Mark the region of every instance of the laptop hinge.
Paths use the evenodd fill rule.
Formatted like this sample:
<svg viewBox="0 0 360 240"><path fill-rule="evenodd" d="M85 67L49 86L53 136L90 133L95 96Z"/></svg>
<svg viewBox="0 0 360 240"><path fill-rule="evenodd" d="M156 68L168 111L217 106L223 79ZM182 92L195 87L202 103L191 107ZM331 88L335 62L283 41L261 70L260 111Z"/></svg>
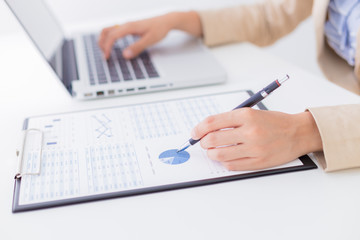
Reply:
<svg viewBox="0 0 360 240"><path fill-rule="evenodd" d="M71 40L64 40L62 48L62 59L63 73L62 80L64 84L69 91L71 94L72 92L72 81L80 79L78 74L76 56L75 51L74 40L70 39Z"/></svg>

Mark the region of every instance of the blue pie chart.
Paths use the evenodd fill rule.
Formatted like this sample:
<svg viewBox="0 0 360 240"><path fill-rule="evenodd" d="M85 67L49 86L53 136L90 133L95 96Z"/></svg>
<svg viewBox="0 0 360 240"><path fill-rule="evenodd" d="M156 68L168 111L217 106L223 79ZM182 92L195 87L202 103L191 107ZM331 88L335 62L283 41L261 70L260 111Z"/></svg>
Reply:
<svg viewBox="0 0 360 240"><path fill-rule="evenodd" d="M188 161L190 157L190 155L189 153L185 151L177 152L177 149L169 149L171 150L167 150L161 153L159 156L160 161L166 164L172 165L176 165L184 163Z"/></svg>

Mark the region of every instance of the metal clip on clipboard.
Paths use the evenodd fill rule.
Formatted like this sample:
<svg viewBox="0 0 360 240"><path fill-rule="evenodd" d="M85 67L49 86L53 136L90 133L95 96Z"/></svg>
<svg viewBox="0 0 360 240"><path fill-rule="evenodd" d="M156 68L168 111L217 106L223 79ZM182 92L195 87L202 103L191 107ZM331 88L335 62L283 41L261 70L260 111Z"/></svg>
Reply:
<svg viewBox="0 0 360 240"><path fill-rule="evenodd" d="M15 179L20 179L22 176L27 175L39 175L41 172L42 152L44 135L42 130L38 129L26 129L24 133L22 145L20 153L18 150L16 153L19 158L19 154L20 155L20 159L18 167L18 170L15 176ZM38 164L38 168L36 172L23 172L24 152L25 147L29 131L30 132L39 132L41 137L40 140L39 160Z"/></svg>

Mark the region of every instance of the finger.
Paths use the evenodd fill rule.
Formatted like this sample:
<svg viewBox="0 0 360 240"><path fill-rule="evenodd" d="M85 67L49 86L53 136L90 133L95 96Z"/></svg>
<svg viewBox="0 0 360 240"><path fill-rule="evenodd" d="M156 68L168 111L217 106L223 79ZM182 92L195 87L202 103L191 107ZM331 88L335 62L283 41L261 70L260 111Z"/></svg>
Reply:
<svg viewBox="0 0 360 240"><path fill-rule="evenodd" d="M221 130L217 131L211 132L206 135L201 139L200 143L202 148L206 149L229 145L235 145L241 143L242 143L241 131L240 128L234 128L232 129Z"/></svg>
<svg viewBox="0 0 360 240"><path fill-rule="evenodd" d="M239 144L237 145L229 146L225 147L213 148L207 150L207 155L211 160L215 160L220 162L224 162L231 161L236 159L243 158L251 157L249 151L246 150L246 146L243 145L245 144Z"/></svg>
<svg viewBox="0 0 360 240"><path fill-rule="evenodd" d="M221 162L222 165L230 171L245 171L262 169L261 165L258 163L257 163L255 158L247 157L249 158L239 158L231 161Z"/></svg>
<svg viewBox="0 0 360 240"><path fill-rule="evenodd" d="M229 170L232 171L243 171L256 170L269 168L277 166L285 163L283 163L275 161L267 161L267 159L263 159L255 157L248 157L244 158L241 158L230 161L222 162L220 163Z"/></svg>
<svg viewBox="0 0 360 240"><path fill-rule="evenodd" d="M123 54L124 58L129 59L133 58L137 56L142 52L144 51L144 49L152 45L156 42L156 39L150 35L148 34L146 34L143 36L137 41L131 45L126 48L123 52Z"/></svg>
<svg viewBox="0 0 360 240"><path fill-rule="evenodd" d="M239 124L239 119L235 116L237 115L237 111L230 111L232 112L227 112L211 116L210 116L206 118L196 126L193 129L191 134L192 138L196 140L201 138L207 134L214 131L226 128L231 128L238 127L242 124Z"/></svg>
<svg viewBox="0 0 360 240"><path fill-rule="evenodd" d="M108 58L110 55L111 50L116 40L125 36L129 34L132 34L133 30L126 25L122 25L110 31L105 37L105 39L103 45L102 45L104 53L105 58Z"/></svg>
<svg viewBox="0 0 360 240"><path fill-rule="evenodd" d="M105 40L108 33L112 30L119 27L121 25L115 25L113 26L104 28L101 32L98 40L98 44L101 49L103 49L104 43Z"/></svg>

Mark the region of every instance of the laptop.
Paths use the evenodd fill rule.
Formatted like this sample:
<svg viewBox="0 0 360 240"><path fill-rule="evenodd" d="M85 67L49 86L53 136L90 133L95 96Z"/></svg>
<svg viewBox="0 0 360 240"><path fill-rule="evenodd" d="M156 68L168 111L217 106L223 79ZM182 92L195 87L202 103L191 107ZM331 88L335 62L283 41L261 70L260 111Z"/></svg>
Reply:
<svg viewBox="0 0 360 240"><path fill-rule="evenodd" d="M200 40L178 31L171 31L166 38L159 43L143 52L135 59L127 60L122 57L122 50L131 43L137 40L137 36L127 36L117 41L112 50L110 59L105 60L97 43L99 32L91 33L86 32L73 34L70 36L66 36L61 26L49 8L44 0L4 0L8 5L38 49L54 71L72 97L79 99L91 99L139 93L220 83L226 81L226 72Z"/></svg>

